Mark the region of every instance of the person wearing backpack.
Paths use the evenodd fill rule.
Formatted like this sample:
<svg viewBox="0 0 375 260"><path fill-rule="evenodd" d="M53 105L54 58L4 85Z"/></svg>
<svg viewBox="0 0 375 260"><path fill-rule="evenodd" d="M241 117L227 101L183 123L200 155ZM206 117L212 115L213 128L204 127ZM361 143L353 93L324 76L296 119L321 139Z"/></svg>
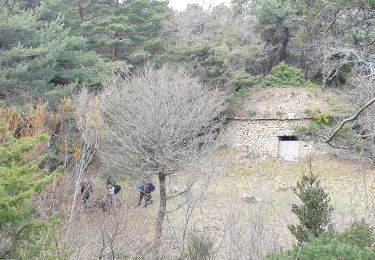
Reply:
<svg viewBox="0 0 375 260"><path fill-rule="evenodd" d="M112 183L108 184L107 185L107 201L109 208L111 208L115 207L116 195L120 192L121 188L121 186L113 181Z"/></svg>
<svg viewBox="0 0 375 260"><path fill-rule="evenodd" d="M81 185L81 190L83 202L84 208L87 208L88 206L89 198L90 196L93 192L93 188L92 181L90 180L86 182L81 182L80 187Z"/></svg>
<svg viewBox="0 0 375 260"><path fill-rule="evenodd" d="M148 182L144 182L137 185L137 189L138 189L140 193L138 206L140 206L144 197L145 197L145 207L147 207L147 205L152 203L152 199L151 192L153 192L155 189L155 184L150 181L146 181Z"/></svg>

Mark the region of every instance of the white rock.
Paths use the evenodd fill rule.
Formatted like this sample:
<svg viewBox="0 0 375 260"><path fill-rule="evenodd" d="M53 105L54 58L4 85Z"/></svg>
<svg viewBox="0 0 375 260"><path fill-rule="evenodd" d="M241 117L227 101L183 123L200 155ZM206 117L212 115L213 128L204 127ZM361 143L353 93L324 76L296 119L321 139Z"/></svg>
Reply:
<svg viewBox="0 0 375 260"><path fill-rule="evenodd" d="M243 193L241 198L244 202L254 204L252 203L257 203L262 201L261 198L255 196L250 193Z"/></svg>

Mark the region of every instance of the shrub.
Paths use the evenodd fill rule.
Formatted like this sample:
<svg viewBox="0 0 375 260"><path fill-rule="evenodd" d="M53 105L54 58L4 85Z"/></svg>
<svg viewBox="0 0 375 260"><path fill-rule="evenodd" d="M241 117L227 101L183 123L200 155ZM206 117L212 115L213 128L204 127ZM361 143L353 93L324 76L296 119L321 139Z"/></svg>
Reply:
<svg viewBox="0 0 375 260"><path fill-rule="evenodd" d="M337 123L336 122L332 116L328 114L324 113L323 113L318 110L305 109L304 113L310 116L311 117L311 121L306 125L301 125L294 128L295 132L299 137L302 140L311 140L317 136L319 136L322 129L333 126Z"/></svg>
<svg viewBox="0 0 375 260"><path fill-rule="evenodd" d="M251 109L247 111L248 116L251 117L255 117L257 113L255 112L257 111Z"/></svg>
<svg viewBox="0 0 375 260"><path fill-rule="evenodd" d="M234 75L233 75L230 80L229 82L232 87L235 91L239 91L238 90L252 87L255 83L255 78L252 76L246 73L238 73Z"/></svg>
<svg viewBox="0 0 375 260"><path fill-rule="evenodd" d="M298 241L299 246L300 245L311 240L311 238L316 237L325 232L330 221L333 208L330 204L330 200L329 196L320 185L320 182L317 177L313 174L312 170L311 161L310 162L310 174L302 176L302 180L298 182L296 187L292 189L297 196L302 201L302 205L292 204L292 211L299 218L300 224L298 225L289 225L288 228Z"/></svg>
<svg viewBox="0 0 375 260"><path fill-rule="evenodd" d="M274 253L268 256L267 259L301 259L299 260L309 259L375 259L375 249L372 245L375 241L372 229L365 222L354 223L354 224L342 233L339 233L332 231L327 232L319 237L313 239L309 242L302 246L304 247L296 246L291 250L284 252Z"/></svg>
<svg viewBox="0 0 375 260"><path fill-rule="evenodd" d="M285 115L285 112L281 111L277 111L276 114L276 116L280 118Z"/></svg>
<svg viewBox="0 0 375 260"><path fill-rule="evenodd" d="M325 126L331 126L335 124L335 121L331 115L322 113L320 112L314 112L311 117L312 121L317 124L317 125L319 128L323 128Z"/></svg>
<svg viewBox="0 0 375 260"><path fill-rule="evenodd" d="M149 53L147 52L139 51L141 52L137 52L130 55L128 59L130 59L128 60L134 64L139 64L145 61L149 57Z"/></svg>
<svg viewBox="0 0 375 260"><path fill-rule="evenodd" d="M205 260L214 259L213 241L207 237L194 234L192 234L189 239L188 242L186 255L187 259L198 259Z"/></svg>
<svg viewBox="0 0 375 260"><path fill-rule="evenodd" d="M270 86L274 87L283 86L300 86L305 84L306 82L304 79L302 71L300 69L290 66L283 62L273 68L271 72L264 80L262 84L264 86Z"/></svg>
<svg viewBox="0 0 375 260"><path fill-rule="evenodd" d="M306 81L304 85L305 85L305 87L313 89L318 89L319 87L319 85L315 84L317 83L312 82L309 80L307 81Z"/></svg>

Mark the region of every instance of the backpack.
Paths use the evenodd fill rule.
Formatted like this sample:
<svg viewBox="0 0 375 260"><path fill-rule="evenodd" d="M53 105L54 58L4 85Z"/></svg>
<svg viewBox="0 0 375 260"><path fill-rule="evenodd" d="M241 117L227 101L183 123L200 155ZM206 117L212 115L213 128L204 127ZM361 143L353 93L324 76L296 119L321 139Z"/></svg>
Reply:
<svg viewBox="0 0 375 260"><path fill-rule="evenodd" d="M149 193L154 191L155 189L155 184L151 182L147 183L146 182L145 192Z"/></svg>
<svg viewBox="0 0 375 260"><path fill-rule="evenodd" d="M138 184L137 185L137 189L141 190L142 192L144 189L144 184L142 183Z"/></svg>
<svg viewBox="0 0 375 260"><path fill-rule="evenodd" d="M121 186L117 184L115 184L114 187L114 193L116 194L120 192L121 188Z"/></svg>

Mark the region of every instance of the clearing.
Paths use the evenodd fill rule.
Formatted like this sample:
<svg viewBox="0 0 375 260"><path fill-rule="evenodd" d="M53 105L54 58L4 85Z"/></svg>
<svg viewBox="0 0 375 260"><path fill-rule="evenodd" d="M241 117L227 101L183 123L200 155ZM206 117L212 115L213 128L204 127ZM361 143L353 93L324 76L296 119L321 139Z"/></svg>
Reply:
<svg viewBox="0 0 375 260"><path fill-rule="evenodd" d="M192 233L208 237L214 241L219 259L238 258L249 256L253 259L259 259L270 250L282 247L289 247L296 242L287 228L288 224L295 223L296 219L291 212L291 204L299 201L293 193L292 188L302 175L309 172L308 159L302 159L293 163L284 163L278 160L274 159L257 163L250 161L232 159L229 165L225 171L215 173L210 180L208 188L197 204L192 203L188 204L194 208L192 214L188 214L189 207L185 204L179 208L180 203L187 198L197 198L203 190L203 183L198 183L190 193L168 201L168 210L180 208L168 215L165 222L166 250L171 250L177 254L181 244L182 237L174 234L181 234L188 218L187 238ZM320 177L321 184L330 195L334 211L333 225L339 230L347 226L350 222L364 218L372 220L375 205L373 200L375 179L372 170L357 166L356 162L340 160L334 157L313 157L312 162L314 173ZM137 181L130 179L121 183L122 187L119 200L123 202L123 206L116 215L120 216L122 223L126 223L127 235L114 244L119 248L124 248L123 242L141 229L142 239L138 244L139 248L146 243L151 243L154 234L153 227L157 214L159 198L159 188L153 193L154 203L146 208L136 207L138 196L136 188ZM67 228L66 234L73 247L83 247L87 241L84 237L92 237L90 244L86 246L85 257L96 251L100 248L102 228L118 230L119 223L108 223L107 213L92 213L80 218ZM173 176L179 179L179 183L171 179L167 183L170 189L176 190L176 185L182 187L191 181L189 177ZM96 183L96 195L104 191L104 181ZM81 236L74 232L78 225L82 227L82 223L86 223L86 227ZM243 199L244 194L248 197Z"/></svg>

